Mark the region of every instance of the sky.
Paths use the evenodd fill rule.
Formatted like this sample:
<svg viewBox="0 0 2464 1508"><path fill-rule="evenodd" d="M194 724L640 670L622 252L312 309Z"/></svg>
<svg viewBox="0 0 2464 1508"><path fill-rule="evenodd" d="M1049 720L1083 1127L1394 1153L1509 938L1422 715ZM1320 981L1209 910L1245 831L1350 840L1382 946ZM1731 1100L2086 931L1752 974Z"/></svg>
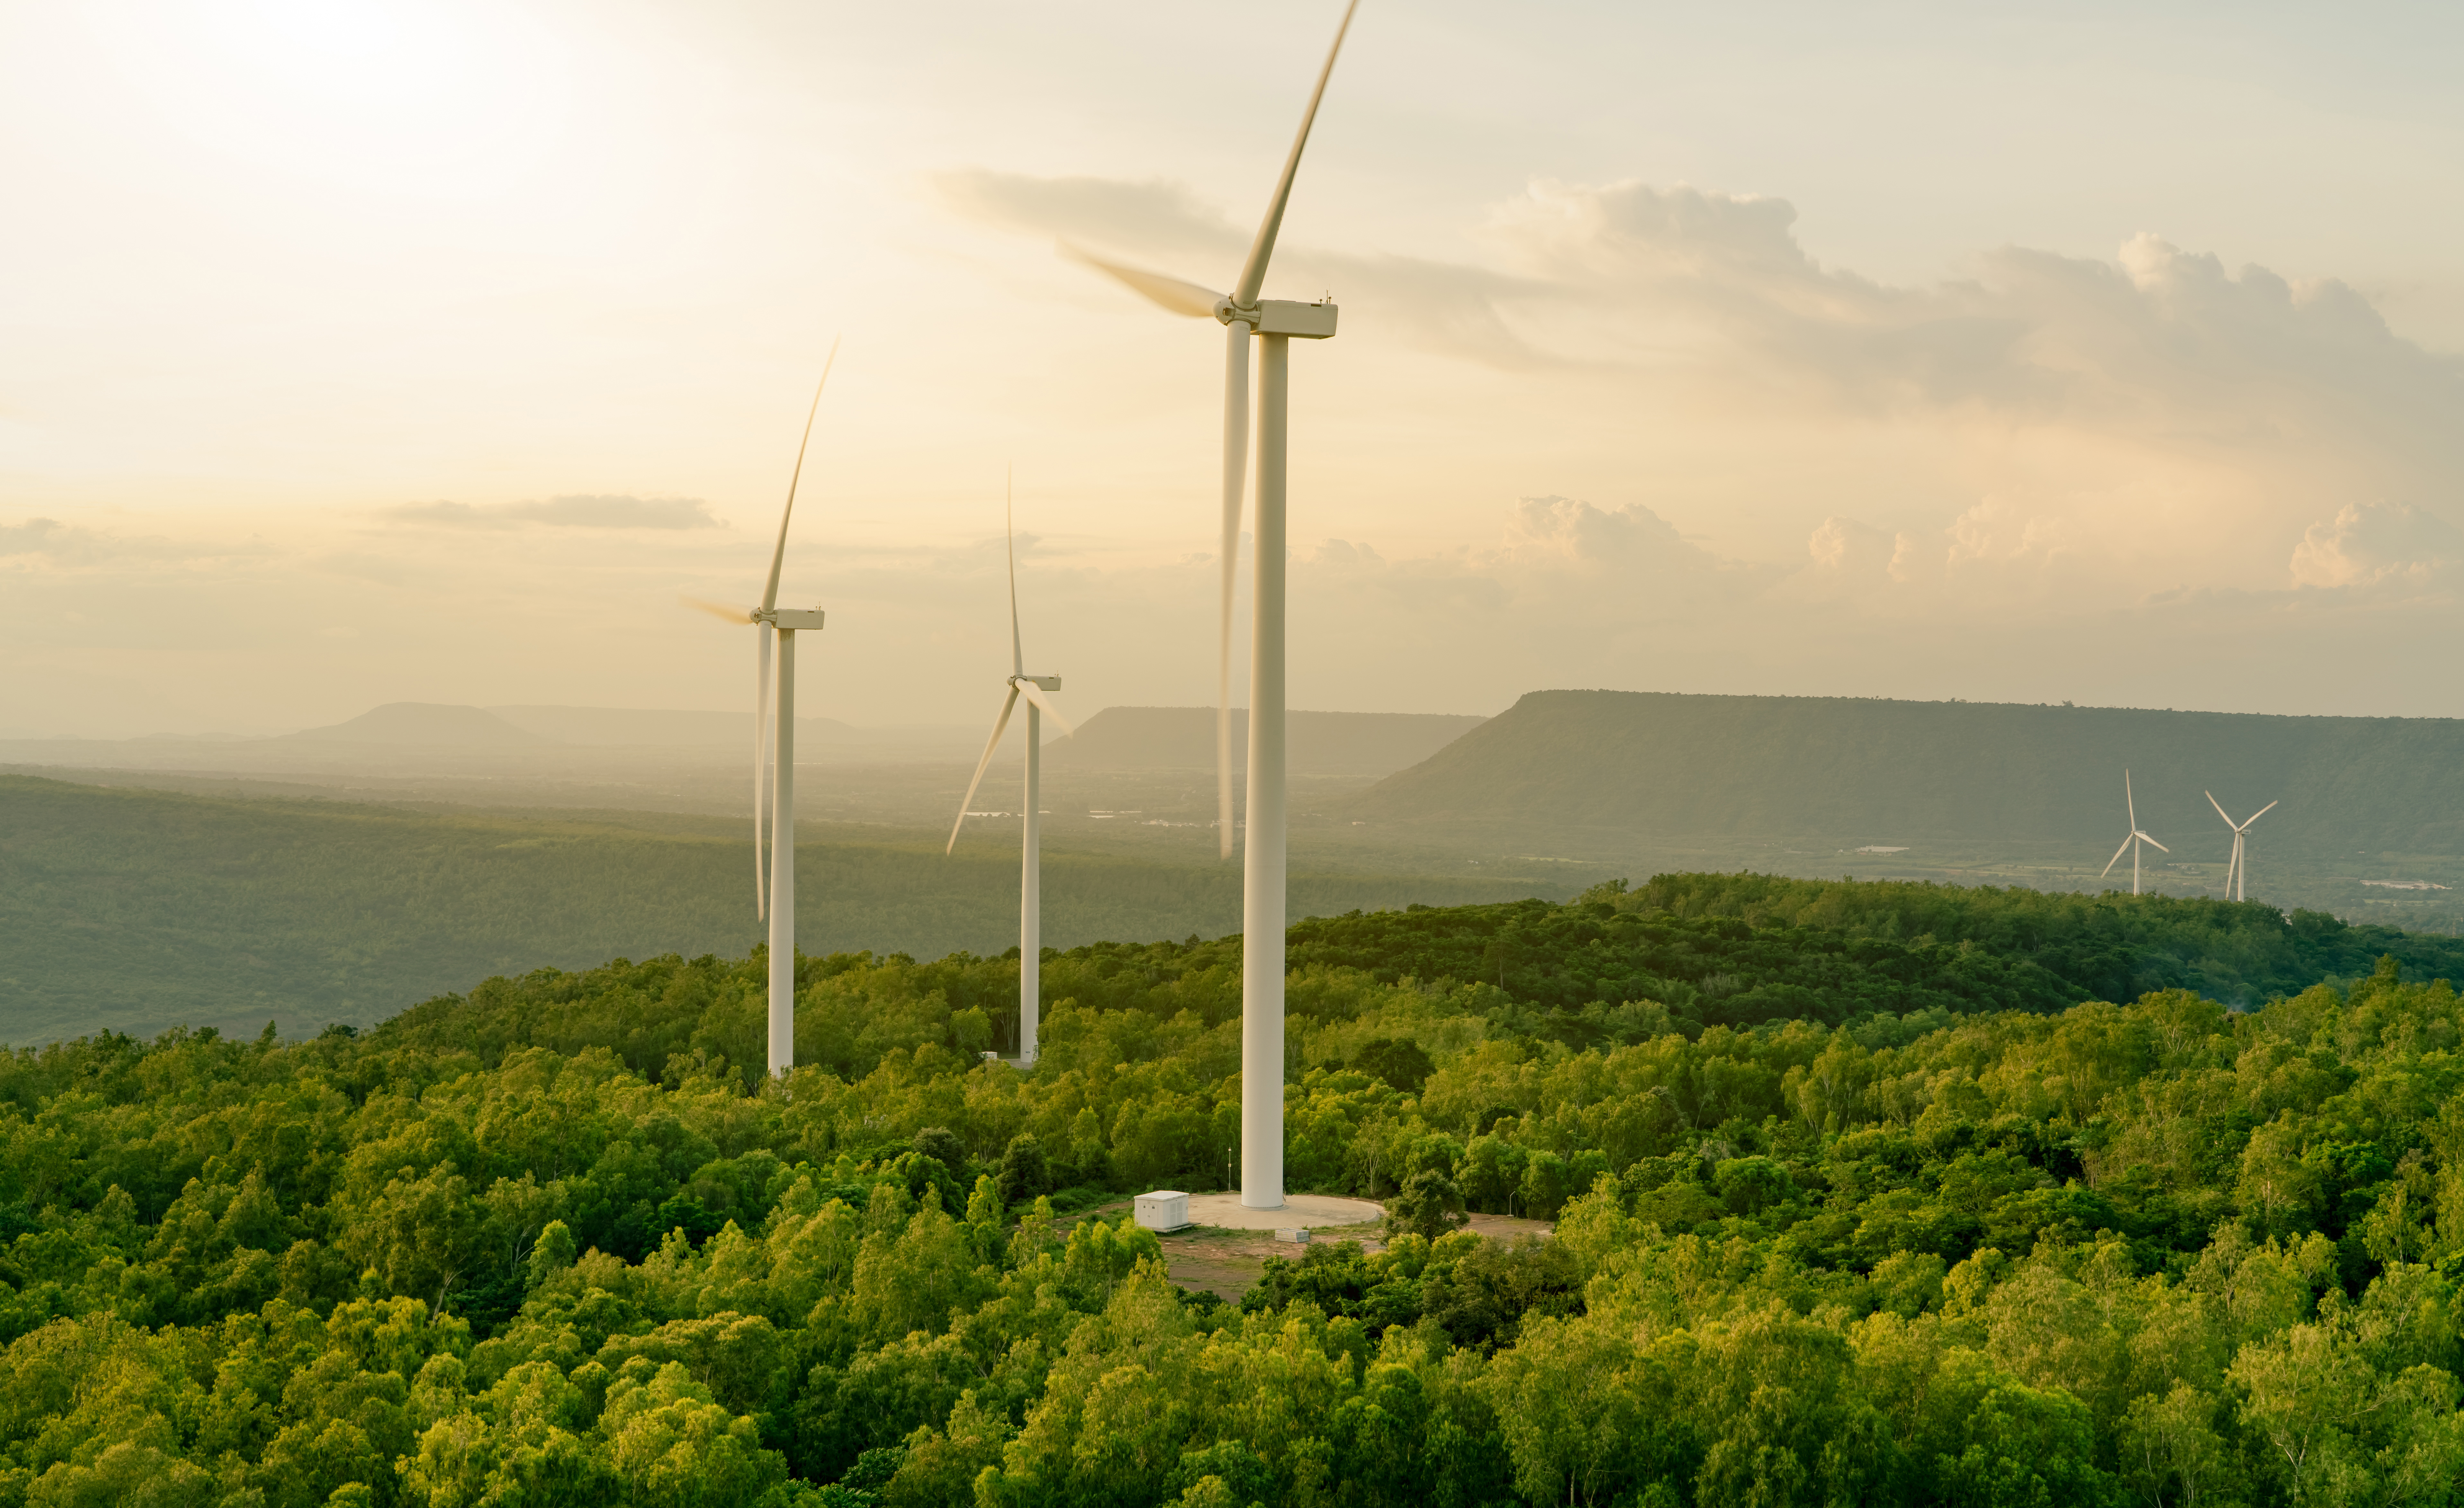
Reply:
<svg viewBox="0 0 2464 1508"><path fill-rule="evenodd" d="M0 4L0 736L286 732L398 700L728 709L749 699L751 636L688 606L756 597L814 382L840 343L801 486L781 600L825 607L831 627L803 653L803 709L869 724L978 721L1008 671L1001 508L1013 485L1028 670L1062 675L1066 705L1199 704L1213 698L1221 331L1160 312L1060 253L1063 242L1220 288L1231 283L1339 12L1331 3L775 4ZM1291 701L1308 708L1490 713L1541 687L2053 701L2296 713L2457 716L2464 449L2464 98L2453 89L2464 15L2433 6L1882 6L1364 3L1311 141L1266 293L1339 301L1342 332L1293 356Z"/></svg>

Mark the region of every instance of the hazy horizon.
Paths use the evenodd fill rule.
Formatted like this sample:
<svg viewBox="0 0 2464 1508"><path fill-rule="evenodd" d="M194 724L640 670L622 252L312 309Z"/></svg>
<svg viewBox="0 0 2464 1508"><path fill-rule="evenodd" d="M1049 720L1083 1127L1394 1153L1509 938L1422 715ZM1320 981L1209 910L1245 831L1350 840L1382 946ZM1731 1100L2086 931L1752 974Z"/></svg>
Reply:
<svg viewBox="0 0 2464 1508"><path fill-rule="evenodd" d="M1072 709L1212 700L1217 340L1053 255L1065 237L1204 282L1228 282L1333 20L1331 4L1256 6L1241 67L1218 67L1201 14L1111 6L885 12L374 5L347 11L271 1L202 13L158 5L0 16L0 153L27 231L0 248L0 704L12 730L96 737L308 728L395 700L719 709L749 700L748 639L678 602L752 595L821 356L844 333L787 562L786 595L832 613L805 658L802 710L861 725L981 722L1008 668L1000 528L1003 467L1015 463L1028 670L1062 674ZM1576 4L1515 12L1368 3L1329 98L1268 292L1339 299L1344 331L1294 361L1292 704L1342 710L1490 713L1541 687L2094 703L2284 713L2453 716L2457 695L2408 652L2464 631L2454 412L2464 381L2464 219L2448 197L2464 111L2433 64L2464 19L2393 6L2330 17L2200 6L1991 16L1934 4L1856 18L1809 6L1683 16Z"/></svg>

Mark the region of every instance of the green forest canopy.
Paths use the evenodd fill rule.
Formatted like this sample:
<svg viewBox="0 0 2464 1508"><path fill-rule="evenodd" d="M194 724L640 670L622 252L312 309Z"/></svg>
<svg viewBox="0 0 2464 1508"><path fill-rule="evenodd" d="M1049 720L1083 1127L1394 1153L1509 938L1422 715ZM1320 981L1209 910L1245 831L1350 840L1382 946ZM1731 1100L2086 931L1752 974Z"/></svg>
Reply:
<svg viewBox="0 0 2464 1508"><path fill-rule="evenodd" d="M1158 1184L1203 1186L1238 1126L1238 949L1223 943L1094 946L1048 956L1044 1057L1031 1075L982 1060L1017 982L1014 959L843 956L799 961L800 1070L758 1084L763 961L670 958L491 981L383 1024L295 1044L177 1031L148 1044L111 1032L0 1059L0 1504L1142 1504L2450 1503L2464 1484L2456 1276L2464 1267L2464 1020L2435 940L2288 921L2264 908L2109 897L2071 911L2031 895L1665 876L1575 902L1342 917L1294 929L1287 1164L1293 1187L1388 1196L1409 1232L1279 1262L1237 1307L1173 1287L1147 1232L1053 1213ZM2246 984L2303 966L2332 978L2240 1013L2177 987L2117 1005L2082 994L2066 969L2139 979L2214 956ZM1501 1242L1449 1230L1460 1206L1555 1219L1553 1240ZM1694 988L1679 1001L1627 993L1643 979ZM1767 1014L1786 985L1822 1009Z"/></svg>

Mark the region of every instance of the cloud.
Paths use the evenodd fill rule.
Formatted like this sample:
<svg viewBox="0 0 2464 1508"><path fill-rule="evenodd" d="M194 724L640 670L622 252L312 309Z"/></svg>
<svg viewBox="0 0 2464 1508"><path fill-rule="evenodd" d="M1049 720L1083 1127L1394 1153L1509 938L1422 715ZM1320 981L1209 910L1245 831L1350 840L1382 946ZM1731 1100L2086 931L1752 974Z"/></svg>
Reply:
<svg viewBox="0 0 2464 1508"><path fill-rule="evenodd" d="M2444 420L2464 401L2464 359L2429 352L2394 335L2364 296L2335 278L2298 281L2139 233L2106 261L2005 246L1974 257L1971 276L1899 288L1819 263L1797 240L1795 209L1784 199L1628 181L1591 186L1542 180L1489 211L1483 233L1511 271L1416 258L1348 257L1287 242L1277 266L1359 284L1366 302L1401 315L1425 343L1485 360L1648 371L1676 366L1754 382L1764 402L1774 380L1798 398L1860 413L1969 409L2035 422L2092 426L2106 437L2221 452L2326 448L2411 470L2464 461L2464 444ZM1246 243L1243 229L1175 184L1030 178L979 171L935 180L949 207L970 217L1053 237L1091 240L1190 275L1211 257L1223 283Z"/></svg>
<svg viewBox="0 0 2464 1508"><path fill-rule="evenodd" d="M260 540L253 539L239 544L176 541L151 536L131 536L67 523L49 518L33 518L16 524L0 524L0 559L44 562L55 567L90 568L120 561L152 562L156 565L197 566L241 558L264 557L275 552Z"/></svg>
<svg viewBox="0 0 2464 1508"><path fill-rule="evenodd" d="M1841 578L1886 578L1897 551L1898 538L1891 533L1848 518L1831 516L1809 536L1808 550L1815 569L1834 573Z"/></svg>
<svg viewBox="0 0 2464 1508"><path fill-rule="evenodd" d="M540 500L483 505L448 501L402 504L382 510L381 516L392 521L434 526L494 528L508 528L530 524L596 529L694 529L721 527L705 500L682 498L643 498L627 495L566 495Z"/></svg>
<svg viewBox="0 0 2464 1508"><path fill-rule="evenodd" d="M1638 410L1767 450L1773 434L1852 455L1864 435L1898 434L1890 463L1933 520L1897 520L1889 580L1964 582L1972 591L2081 589L2122 603L2187 589L2272 589L2327 498L2380 497L2438 509L2464 467L2464 360L2402 340L2356 289L2333 278L2294 279L2138 233L2106 260L2005 246L1969 257L1960 276L1897 286L1822 262L1800 240L1797 210L1783 198L1625 181L1588 185L1543 180L1489 209L1477 233L1489 263L1336 255L1288 238L1277 256L1278 278L1335 286L1353 325L1538 380L1503 401L1536 403L1556 423L1627 424ZM1246 246L1246 228L1177 184L963 172L935 180L946 207L969 218L1037 235L1098 244L1123 260L1223 283ZM2321 543L2304 559L2301 581L2328 581L2357 568ZM1718 495L1755 486L1749 456ZM1831 565L1827 590L1864 567ZM1661 511L1685 518L1682 493Z"/></svg>
<svg viewBox="0 0 2464 1508"><path fill-rule="evenodd" d="M1798 600L1830 604L1875 600L1906 577L1918 545L1908 536L1879 528L1850 517L1832 515L1810 533L1807 543L1808 564L1788 577L1783 595Z"/></svg>
<svg viewBox="0 0 2464 1508"><path fill-rule="evenodd" d="M1683 539L1676 528L1641 503L1607 511L1576 499L1549 496L1518 498L1513 506L1495 563L1529 569L1571 571L1591 575L1611 574L1627 579L1642 576L1666 578L1720 568L1719 559Z"/></svg>
<svg viewBox="0 0 2464 1508"><path fill-rule="evenodd" d="M2425 585L2448 566L2464 562L2464 533L2442 520L2406 505L2374 504L2343 506L2332 521L2311 524L2288 562L2292 580L2296 588L2333 588Z"/></svg>
<svg viewBox="0 0 2464 1508"><path fill-rule="evenodd" d="M1656 304L1675 299L1748 333L1760 332L1793 356L1854 360L1862 377L2019 368L2057 378L2089 366L2111 369L2138 365L2228 372L2248 357L2317 356L2326 351L2384 357L2457 381L2460 367L2395 339L2362 296L2334 279L2296 284L2255 266L2233 277L2213 255L2191 255L2149 233L2133 237L2110 262L2007 247L1981 255L1975 277L1896 288L1818 263L1794 237L1795 210L1786 200L1625 181L1599 187L1539 181L1489 211L1489 241L1540 280L1591 295L1587 304Z"/></svg>
<svg viewBox="0 0 2464 1508"><path fill-rule="evenodd" d="M83 564L118 553L107 537L86 529L71 526L48 518L34 518L14 525L0 525L0 557L41 555L62 564Z"/></svg>

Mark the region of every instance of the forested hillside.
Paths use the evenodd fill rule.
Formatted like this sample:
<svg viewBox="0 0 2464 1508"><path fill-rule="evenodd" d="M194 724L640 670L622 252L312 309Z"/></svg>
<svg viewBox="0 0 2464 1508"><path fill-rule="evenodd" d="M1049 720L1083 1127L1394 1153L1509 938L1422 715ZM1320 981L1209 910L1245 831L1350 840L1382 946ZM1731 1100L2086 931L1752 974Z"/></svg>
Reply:
<svg viewBox="0 0 2464 1508"><path fill-rule="evenodd" d="M2464 854L2464 720L2303 717L1980 703L1541 691L1358 798L1350 814L1388 822L1440 820L1599 827L1667 836L1819 834L1849 845L1942 841L2119 841L2124 832L2123 770L2132 771L2140 823L2181 855L2222 857L2230 836L2202 793L2211 790L2238 819L2276 800L2282 804L2251 832L2257 852L2350 857L2383 852Z"/></svg>
<svg viewBox="0 0 2464 1508"><path fill-rule="evenodd" d="M1387 1199L1386 1249L1315 1246L1230 1306L1173 1286L1152 1235L1055 1213L1158 1184L1204 1188L1238 1128L1238 954L1224 944L1085 947L1046 958L1045 1057L1031 1074L982 1058L1016 986L1013 959L807 958L799 964L800 1069L785 1083L758 1082L764 961L669 958L493 981L363 1031L304 1041L99 1036L0 1058L0 1504L463 1505L1164 1504L2452 1503L2464 1489L2457 1274L2464 1271L2464 1006L2394 958L2238 1014L2185 989L2070 1006L2059 945L2000 949L2059 918L1883 886L1827 891L1669 876L1568 905L1337 918L1295 930L1287 1100L1291 1186ZM2102 926L2134 969L2197 933L2257 937L2256 907L2189 914L2108 897ZM1454 1229L1463 1206L1555 1219L1554 1239L1504 1244ZM2421 960L2444 942L2321 928L2285 945L2336 959L2375 942ZM1732 1003L1793 981L1819 1009L1749 1021Z"/></svg>

